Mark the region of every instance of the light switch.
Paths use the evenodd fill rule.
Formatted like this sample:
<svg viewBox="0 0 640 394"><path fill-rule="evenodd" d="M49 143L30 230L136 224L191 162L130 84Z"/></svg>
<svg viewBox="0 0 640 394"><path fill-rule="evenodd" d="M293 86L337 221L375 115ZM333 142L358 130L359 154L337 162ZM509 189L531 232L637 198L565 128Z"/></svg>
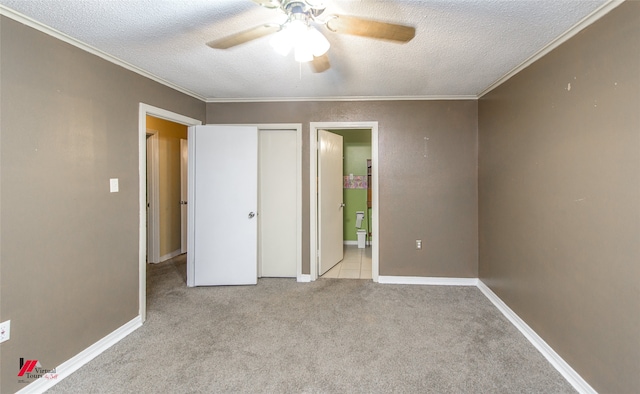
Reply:
<svg viewBox="0 0 640 394"><path fill-rule="evenodd" d="M119 187L118 178L111 178L110 181L110 192L114 193L119 191Z"/></svg>

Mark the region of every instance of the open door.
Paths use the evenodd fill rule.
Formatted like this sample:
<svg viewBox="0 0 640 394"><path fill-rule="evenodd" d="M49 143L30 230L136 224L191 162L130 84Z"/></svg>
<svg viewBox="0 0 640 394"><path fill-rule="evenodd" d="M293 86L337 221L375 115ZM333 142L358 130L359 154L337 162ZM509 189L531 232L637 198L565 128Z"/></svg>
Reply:
<svg viewBox="0 0 640 394"><path fill-rule="evenodd" d="M180 139L180 177L181 189L180 193L181 195L180 199L181 217L181 253L187 253L187 231L188 233L187 224L188 210L187 206L188 202L188 141L185 139Z"/></svg>
<svg viewBox="0 0 640 394"><path fill-rule="evenodd" d="M160 262L160 247L159 243L160 237L160 205L159 200L160 196L159 187L159 137L157 131L148 130L146 137L146 171L147 175L146 180L146 187L147 191L146 195L147 238L147 262L156 264Z"/></svg>
<svg viewBox="0 0 640 394"><path fill-rule="evenodd" d="M209 126L193 126L189 128L189 193L190 197L188 222L189 230L187 284L192 286L257 284L257 184L258 132L257 127L233 126Z"/></svg>
<svg viewBox="0 0 640 394"><path fill-rule="evenodd" d="M318 271L321 276L343 259L343 150L343 137L325 130L318 130L318 224L319 264Z"/></svg>

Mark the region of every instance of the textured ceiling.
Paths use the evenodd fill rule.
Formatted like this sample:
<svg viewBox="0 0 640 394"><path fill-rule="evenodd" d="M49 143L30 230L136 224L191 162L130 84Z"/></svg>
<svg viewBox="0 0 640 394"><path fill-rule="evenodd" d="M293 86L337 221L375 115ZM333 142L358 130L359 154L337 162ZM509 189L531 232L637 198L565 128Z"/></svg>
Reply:
<svg viewBox="0 0 640 394"><path fill-rule="evenodd" d="M426 97L476 96L608 1L604 0L358 0L326 0L327 9L324 15L345 14L415 26L416 38L405 44L337 34L321 29L330 42L331 70L315 75L308 64L298 64L291 55L283 57L272 51L267 37L227 50L214 50L204 43L266 22L283 22L284 14L258 6L249 0L0 0L0 4L200 97L208 100L289 98Z"/></svg>

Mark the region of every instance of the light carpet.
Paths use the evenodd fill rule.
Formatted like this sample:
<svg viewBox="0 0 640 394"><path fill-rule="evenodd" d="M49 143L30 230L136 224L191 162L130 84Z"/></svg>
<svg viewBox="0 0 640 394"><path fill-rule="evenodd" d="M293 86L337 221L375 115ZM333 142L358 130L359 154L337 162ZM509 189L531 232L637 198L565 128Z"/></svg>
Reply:
<svg viewBox="0 0 640 394"><path fill-rule="evenodd" d="M223 392L266 393L564 393L576 392L567 382L476 287L461 287L375 284L369 280L323 279L310 283L298 283L292 279L260 279L257 286L187 288L185 255L148 268L147 320L143 326L51 389L49 393L218 393Z"/></svg>

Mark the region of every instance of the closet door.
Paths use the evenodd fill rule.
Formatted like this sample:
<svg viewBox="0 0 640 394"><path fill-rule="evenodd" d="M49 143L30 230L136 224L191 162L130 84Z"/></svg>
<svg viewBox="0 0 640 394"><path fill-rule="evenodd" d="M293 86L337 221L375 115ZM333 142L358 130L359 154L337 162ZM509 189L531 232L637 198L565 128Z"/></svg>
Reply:
<svg viewBox="0 0 640 394"><path fill-rule="evenodd" d="M188 224L190 228L189 239L187 280L188 286L233 285L257 284L257 238L258 132L257 127L208 125L189 127L189 195L193 196L188 205L189 213Z"/></svg>
<svg viewBox="0 0 640 394"><path fill-rule="evenodd" d="M268 130L260 129L259 134L259 241L259 264L261 269L260 277L296 277L297 257L297 210L298 206L297 195L297 130Z"/></svg>

